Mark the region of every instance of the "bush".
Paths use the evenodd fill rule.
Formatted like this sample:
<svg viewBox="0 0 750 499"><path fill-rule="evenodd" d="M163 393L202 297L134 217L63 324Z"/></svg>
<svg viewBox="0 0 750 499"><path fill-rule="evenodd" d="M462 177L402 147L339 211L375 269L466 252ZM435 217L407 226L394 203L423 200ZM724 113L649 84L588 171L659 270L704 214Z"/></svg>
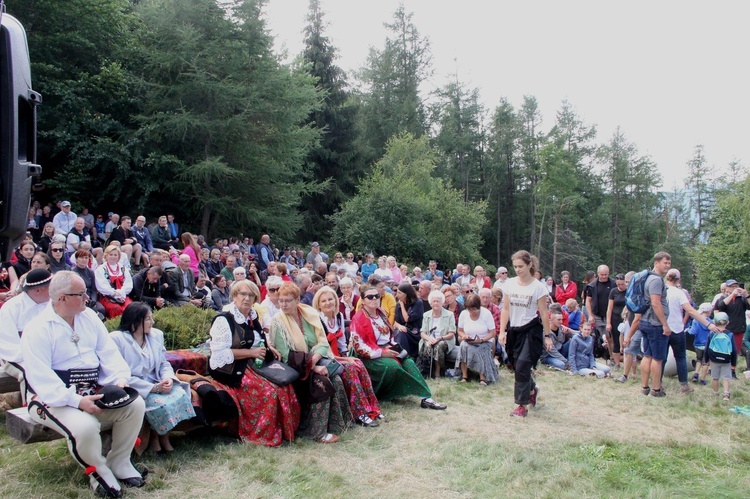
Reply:
<svg viewBox="0 0 750 499"><path fill-rule="evenodd" d="M206 310L191 306L167 307L153 312L156 327L164 332L165 340L165 346L167 350L187 349L195 347L209 339L209 332L213 317L217 314L211 309ZM115 331L120 325L120 316L105 322L108 331Z"/></svg>

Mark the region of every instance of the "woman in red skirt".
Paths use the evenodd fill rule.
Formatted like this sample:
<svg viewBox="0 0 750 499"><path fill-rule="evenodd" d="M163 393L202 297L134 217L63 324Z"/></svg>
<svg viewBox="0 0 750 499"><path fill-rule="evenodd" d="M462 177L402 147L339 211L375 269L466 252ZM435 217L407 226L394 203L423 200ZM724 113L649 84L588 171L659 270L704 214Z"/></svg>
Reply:
<svg viewBox="0 0 750 499"><path fill-rule="evenodd" d="M120 316L128 305L133 302L127 295L132 291L133 285L132 278L129 271L120 265L121 255L119 247L115 245L109 245L104 252L104 263L95 270L95 282L97 290L100 295L98 299L105 309L105 315L108 319Z"/></svg>

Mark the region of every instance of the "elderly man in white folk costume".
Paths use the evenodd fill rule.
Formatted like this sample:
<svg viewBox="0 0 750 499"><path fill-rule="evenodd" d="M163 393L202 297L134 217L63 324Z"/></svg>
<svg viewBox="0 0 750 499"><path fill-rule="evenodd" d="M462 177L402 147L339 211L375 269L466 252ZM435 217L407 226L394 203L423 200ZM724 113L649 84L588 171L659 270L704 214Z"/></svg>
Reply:
<svg viewBox="0 0 750 499"><path fill-rule="evenodd" d="M130 371L103 324L92 310L86 307L86 288L83 280L73 272L61 271L54 275L49 287L50 306L28 324L21 339L21 345L28 386L28 408L31 419L58 432L66 437L71 454L87 472L91 486L101 497L122 497L121 483L128 486L140 487L145 484L144 477L132 464L130 455L142 424L145 408L144 402L132 388L127 387ZM99 430L102 422L113 422L111 451L104 458ZM103 394L94 394L101 385Z"/></svg>

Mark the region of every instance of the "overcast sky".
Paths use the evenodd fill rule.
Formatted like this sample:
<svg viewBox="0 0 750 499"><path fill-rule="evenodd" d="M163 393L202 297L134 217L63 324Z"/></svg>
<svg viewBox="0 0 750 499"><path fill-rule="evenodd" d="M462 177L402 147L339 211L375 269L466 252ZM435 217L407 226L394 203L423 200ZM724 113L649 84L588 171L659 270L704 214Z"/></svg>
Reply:
<svg viewBox="0 0 750 499"><path fill-rule="evenodd" d="M458 73L459 79L478 89L485 106L492 111L504 96L518 109L525 94L537 96L545 130L550 129L563 99L568 99L585 122L597 125L599 143L609 139L618 125L643 154L649 154L661 170L666 189L681 181L696 144L703 144L709 163L720 169L736 158L750 165L750 127L745 123L750 116L748 69L750 1L631 1L405 0L405 5L420 33L430 39L435 73L430 87L443 86L450 74ZM328 35L338 52L338 65L350 73L364 66L370 47L383 48L386 32L383 23L391 20L399 0L322 0ZM290 58L300 54L308 0L270 0L264 12L278 50L286 49Z"/></svg>

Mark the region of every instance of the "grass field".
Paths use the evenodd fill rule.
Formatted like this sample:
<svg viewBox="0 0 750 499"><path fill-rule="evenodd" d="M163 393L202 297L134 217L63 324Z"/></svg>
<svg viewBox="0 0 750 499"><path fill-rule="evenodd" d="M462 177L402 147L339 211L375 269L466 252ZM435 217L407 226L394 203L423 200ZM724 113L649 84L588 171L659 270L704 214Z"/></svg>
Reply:
<svg viewBox="0 0 750 499"><path fill-rule="evenodd" d="M450 406L445 412L420 409L418 398L382 404L389 421L378 428L353 428L343 435L340 444L326 445L301 440L273 449L241 444L226 435L209 433L173 437L177 450L171 458L158 459L148 454L136 459L151 468L146 488L128 490L127 497L181 498L282 497L524 497L748 497L750 486L750 418L730 412L728 407L750 405L750 380L733 381L731 405L714 396L709 386L694 386L695 394L680 395L676 379L666 380L667 398L642 397L637 380L622 386L609 379L595 380L542 369L536 373L541 390L539 406L524 420L508 417L513 407L511 374L502 370L499 383L486 387L447 380L430 381L436 399ZM0 432L0 497L92 497L81 469L72 462L63 440L23 446L10 439L3 428Z"/></svg>

